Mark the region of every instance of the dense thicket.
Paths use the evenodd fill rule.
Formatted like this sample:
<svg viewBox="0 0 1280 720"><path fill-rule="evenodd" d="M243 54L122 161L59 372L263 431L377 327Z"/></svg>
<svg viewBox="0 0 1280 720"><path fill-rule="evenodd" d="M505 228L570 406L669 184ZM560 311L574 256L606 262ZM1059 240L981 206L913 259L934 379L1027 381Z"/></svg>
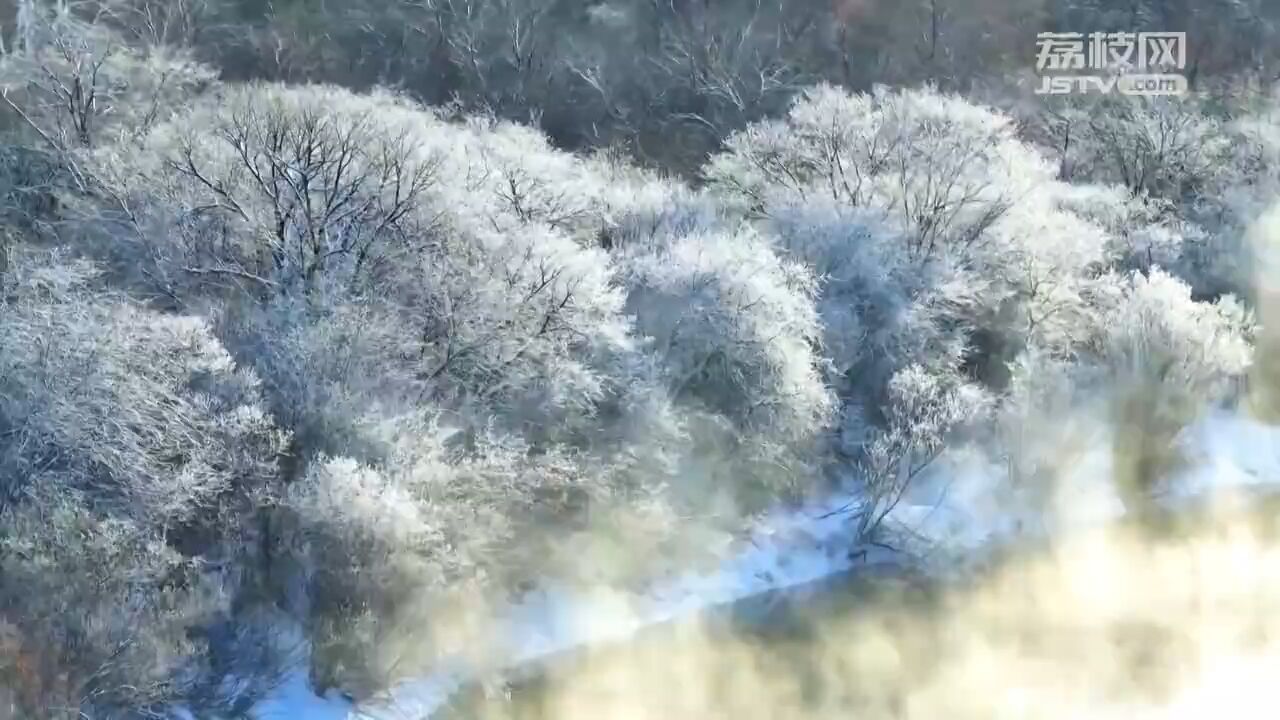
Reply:
<svg viewBox="0 0 1280 720"><path fill-rule="evenodd" d="M183 704L205 715L239 712L292 654L272 628L300 627L315 687L367 695L427 666L445 639L429 632L460 605L550 575L610 584L650 576L700 544L687 536L708 525L733 531L763 507L839 480L863 484L868 501L849 520L872 535L912 481L958 435L988 438L1020 483L1050 482L1038 420L1088 404L1116 429L1117 483L1134 511L1172 462L1177 433L1210 405L1235 398L1253 357L1257 218L1276 201L1280 121L1272 95L1275 8L1260 1L1090 3L688 2L545 3L520 0L265 4L214 0L23 3L2 28L0 198L0 712L26 718L141 717ZM1033 103L1019 89L1039 29L1192 29L1193 95L1177 98L1083 97Z"/></svg>

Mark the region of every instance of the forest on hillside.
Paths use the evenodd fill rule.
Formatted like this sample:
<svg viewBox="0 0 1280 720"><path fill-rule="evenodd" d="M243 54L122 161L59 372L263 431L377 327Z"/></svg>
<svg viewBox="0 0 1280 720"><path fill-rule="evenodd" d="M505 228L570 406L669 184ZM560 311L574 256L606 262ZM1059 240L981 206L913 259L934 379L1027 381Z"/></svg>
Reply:
<svg viewBox="0 0 1280 720"><path fill-rule="evenodd" d="M981 439L1029 486L1054 483L1057 418L1083 407L1117 427L1118 484L1127 507L1141 513L1150 485L1178 461L1173 438L1205 410L1246 397L1273 408L1278 375L1257 276L1267 268L1270 236L1253 231L1280 197L1280 2L1238 0L21 0L0 8L0 718L157 719L181 705L203 718L242 718L292 657L278 628L301 627L314 688L367 697L430 664L432 617L470 596L508 593L550 574L625 585L698 557L700 528L744 528L758 512L843 482L859 482L868 502L848 514L859 535L872 538L910 483L956 437ZM1035 36L1046 30L1188 32L1187 95L1034 95Z"/></svg>

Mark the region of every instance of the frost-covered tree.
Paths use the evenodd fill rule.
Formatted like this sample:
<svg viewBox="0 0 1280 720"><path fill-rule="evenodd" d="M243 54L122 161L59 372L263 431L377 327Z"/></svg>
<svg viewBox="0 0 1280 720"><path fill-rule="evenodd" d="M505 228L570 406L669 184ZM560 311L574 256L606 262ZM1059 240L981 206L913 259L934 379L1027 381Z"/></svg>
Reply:
<svg viewBox="0 0 1280 720"><path fill-rule="evenodd" d="M450 589L474 585L489 593L510 583L513 567L551 571L560 561L544 548L546 527L590 536L617 519L644 525L655 549L674 533L667 512L697 517L722 511L725 498L763 503L743 490L795 486L820 463L810 452L831 414L811 274L737 222L721 222L714 199L605 155L582 158L558 151L538 132L486 117L454 118L385 92L364 96L327 86L296 88L229 86L148 132L135 146L104 146L93 153L97 171L117 179L123 203L108 248L135 286L167 298L174 307L204 311L229 350L260 375L272 414L294 437L283 472L292 482L284 506L269 516L274 586L310 631L316 682L365 694L421 663L431 639L410 632ZM630 560L611 571L628 577Z"/></svg>
<svg viewBox="0 0 1280 720"><path fill-rule="evenodd" d="M1012 119L994 110L932 90L880 90L859 96L820 86L802 95L785 119L758 123L729 138L726 151L705 169L712 189L762 226L781 251L811 268L820 280L818 307L843 409L837 448L862 466L881 507L891 507L909 479L952 430L980 417L988 401L982 388L999 389L1007 379L1007 365L1027 346L1068 357L1089 341L1096 325L1098 302L1109 293L1105 272L1119 254L1118 223L1084 212L1092 198L1110 198L1106 188L1073 188L1059 181L1049 160L1018 138ZM874 527L883 510L868 513Z"/></svg>
<svg viewBox="0 0 1280 720"><path fill-rule="evenodd" d="M621 583L685 557L680 535L708 524L730 527L830 468L856 469L868 492L855 530L870 536L949 441L993 416L1018 479L1045 478L1050 433L1024 427L1100 395L1119 431L1115 450L1126 500L1139 509L1180 428L1230 391L1248 364L1252 318L1231 299L1205 302L1239 286L1251 256L1227 251L1280 187L1280 137L1270 101L1214 106L1205 97L1068 99L1060 111L1028 122L936 87L864 91L872 71L958 90L1024 53L1040 21L1115 20L1126 13L1064 0L1026 11L995 0L806 3L801 0L538 2L531 0L359 0L343 3L236 0L22 2L21 28L0 51L0 219L0 355L0 685L27 716L138 717L180 700L211 715L245 665L227 659L272 606L291 612L308 633L313 685L367 695L426 668L450 642L452 611L542 575ZM29 245L53 238L99 263L37 258ZM638 168L628 157L680 172L705 165L696 186ZM1260 21L1242 50L1252 73L1265 65ZM1204 0L1236 14L1263 19L1258 0ZM1155 23L1166 5L1138 2L1126 12ZM235 83L256 76L309 84ZM217 72L188 58L221 58ZM1196 63L1219 57L1199 43ZM589 156L564 147L609 147Z"/></svg>
<svg viewBox="0 0 1280 720"><path fill-rule="evenodd" d="M1202 228L1207 240L1188 249L1178 270L1191 281L1199 294L1212 295L1230 292L1249 298L1253 292L1253 271L1259 261L1255 254L1256 248L1243 240L1252 226L1271 206L1280 187L1280 176L1274 171L1280 158L1280 119L1274 94L1268 94L1238 108L1229 122L1224 124L1223 133L1228 150L1219 160L1198 194L1187 205L1184 212Z"/></svg>
<svg viewBox="0 0 1280 720"><path fill-rule="evenodd" d="M782 258L749 228L695 223L660 224L657 234L632 234L618 252L627 295L626 306L657 378L674 405L687 444L677 454L673 491L730 503L732 513L759 508L761 496L803 487L821 463L813 445L832 421L833 399L824 370L822 331L814 304L814 277L801 264Z"/></svg>
<svg viewBox="0 0 1280 720"><path fill-rule="evenodd" d="M216 79L216 70L194 61L186 49L128 44L109 26L79 12L81 4L28 2L23 3L22 43L10 53L0 53L0 134L6 147L0 155L0 213L22 231L58 243L96 231L122 208L123 199L111 173L103 173L87 155L102 145L127 146L182 107Z"/></svg>
<svg viewBox="0 0 1280 720"><path fill-rule="evenodd" d="M0 613L20 634L17 664L26 674L4 678L18 684L24 712L37 716L112 717L113 713L157 711L169 702L192 699L208 650L186 633L215 619L243 583L256 540L249 519L271 497L284 440L260 406L255 375L238 368L200 319L160 315L122 297L96 289L95 269L84 261L22 253L0 280L0 378L0 561L5 579Z"/></svg>
<svg viewBox="0 0 1280 720"><path fill-rule="evenodd" d="M913 365L896 371L889 382L884 405L877 410L883 419L881 431L873 435L860 454L859 465L865 488L862 506L857 509L856 534L860 538L874 534L888 515L899 503L915 478L941 453L954 430L983 418L991 403L991 397L978 386L954 374L939 373L932 369Z"/></svg>
<svg viewBox="0 0 1280 720"><path fill-rule="evenodd" d="M147 285L182 302L199 303L202 296L225 296L260 306L241 315L265 328L287 321L286 338L307 327L342 326L353 313L342 306L364 303L401 337L383 342L388 368L411 361L417 396L457 408L468 404L518 415L522 405L536 416L572 406L586 411L601 396L609 356L627 350L627 327L608 258L594 244L602 224L598 184L580 161L551 149L542 136L526 129L481 120L452 124L420 106L385 94L363 97L332 88L284 89L250 86L233 88L147 135L142 158L121 158L113 147L98 155L101 167L122 161L118 176L131 205L129 242L111 241L150 268ZM253 329L228 323L229 330L243 335ZM265 362L276 350L255 354Z"/></svg>
<svg viewBox="0 0 1280 720"><path fill-rule="evenodd" d="M216 526L220 519L209 512L228 498L255 492L273 477L278 435L257 404L258 382L252 373L238 368L200 319L159 315L108 293L97 298L86 293L91 266L72 262L45 266L28 264L15 273L16 298L6 302L4 322L5 416L8 427L3 464L5 502L16 502L30 483L56 481L95 491L95 504L175 532L187 526ZM72 375L76 382L62 382L59 378Z"/></svg>
<svg viewBox="0 0 1280 720"><path fill-rule="evenodd" d="M560 533L585 520L590 498L605 486L589 476L579 460L561 451L533 455L519 438L488 431L469 443L465 434L434 421L401 418L392 434L392 447L386 461L374 467L345 458L326 459L313 465L304 478L290 486L284 505L291 511L291 541L300 549L313 648L312 677L319 691L338 683L361 697L425 668L442 648L448 628L439 625L450 598L491 585L514 587L517 580L534 580L545 563L546 532Z"/></svg>
<svg viewBox="0 0 1280 720"><path fill-rule="evenodd" d="M1058 355L1033 347L1020 354L1012 365L1011 383L1001 403L996 427L1000 454L1007 459L1010 479L1017 490L1046 503L1078 456L1096 446L1100 437L1111 437L1113 480L1126 509L1141 519L1151 519L1152 496L1180 462L1178 436L1183 430L1217 406L1240 401L1246 375L1253 366L1253 343L1257 330L1252 312L1230 295L1214 301L1194 300L1191 286L1157 266L1145 273L1109 274L1099 279L1101 291L1093 297L1098 320L1078 327L1082 340L1071 355Z"/></svg>
<svg viewBox="0 0 1280 720"><path fill-rule="evenodd" d="M1230 399L1251 363L1251 341L1255 331L1252 314L1230 295L1212 303L1194 301L1186 284L1158 269L1145 276L1135 273L1100 337L1099 355L1106 370L1114 404L1116 434L1117 482L1127 504L1140 511L1142 494L1161 478L1170 460L1171 444L1176 433L1212 405Z"/></svg>
<svg viewBox="0 0 1280 720"><path fill-rule="evenodd" d="M1081 95L1059 101L1044 113L1039 123L1043 137L1037 138L1051 147L1059 157L1064 178L1120 184L1136 195L1149 194L1177 201L1198 191L1205 178L1223 158L1229 143L1220 117L1216 117L1206 101L1198 95L1178 96Z"/></svg>
<svg viewBox="0 0 1280 720"><path fill-rule="evenodd" d="M1262 113L1248 120L1231 119L1239 103L1202 94L1169 97L1081 96L1063 98L1037 109L1026 125L1026 134L1060 161L1060 177L1070 181L1114 184L1116 189L1075 206L1081 212L1104 220L1116 240L1120 268L1145 271L1158 264L1191 284L1199 297L1244 291L1247 286L1247 249L1238 241L1249 220L1249 195L1257 196L1268 125Z"/></svg>
<svg viewBox="0 0 1280 720"><path fill-rule="evenodd" d="M481 233L503 236L530 225L586 240L600 228L588 215L598 190L578 160L551 149L542 135L524 128L479 120L451 124L434 111L385 93L362 97L333 87L285 88L257 85L228 87L147 135L143 148L105 148L96 159L101 172L115 181L132 206L126 216L146 246L138 249L180 296L195 280L200 285L239 283L252 291L358 293L392 278L397 267L410 267L458 236L475 245Z"/></svg>
<svg viewBox="0 0 1280 720"><path fill-rule="evenodd" d="M1033 163L1037 160L1024 151L1024 158L1005 157L1018 148L1010 121L985 109L934 91L896 91L880 87L872 94L850 94L827 85L806 90L783 120L761 122L728 139L728 152L716 157L705 170L712 184L739 198L751 212L765 214L799 203L828 202L846 208L871 208L884 213L887 222L903 233L904 250L921 260L932 259L948 247L969 247L984 240L990 225L1004 213L1011 199L1005 178L1014 171L1028 171L1013 164L1020 160Z"/></svg>
<svg viewBox="0 0 1280 720"><path fill-rule="evenodd" d="M187 295L191 284L242 286L259 295L298 289L304 292L378 278L389 263L407 261L426 244L430 222L418 202L437 165L404 126L372 117L378 103L361 104L345 94L327 98L320 90L287 91L262 86L233 89L202 101L181 116L160 125L146 135L141 146L118 145L100 150L93 159L101 174L118 186L128 230L122 231L126 240L134 236L146 245L131 251L150 262L153 281L167 294Z"/></svg>
<svg viewBox="0 0 1280 720"><path fill-rule="evenodd" d="M632 244L623 261L628 293L627 308L636 318L637 330L645 337L656 354L676 401L688 399L731 420L746 435L744 447L763 444L782 449L805 443L824 429L831 414L831 397L824 381L821 362L821 327L813 303L814 277L801 264L778 257L768 245L749 231L700 230L685 235L661 239L652 245Z"/></svg>
<svg viewBox="0 0 1280 720"><path fill-rule="evenodd" d="M59 720L83 717L126 717L129 712L161 712L168 703L186 700L203 665L200 659L205 650L186 631L207 622L226 606L215 584L203 578L198 564L164 543L162 536L140 529L128 520L106 517L90 509L91 501L71 489L41 486L31 491L25 503L5 509L0 537L0 569L6 581L0 595L6 620L15 627L14 645L4 649L0 682L17 697L17 717L47 717Z"/></svg>
<svg viewBox="0 0 1280 720"><path fill-rule="evenodd" d="M1016 344L1036 335L1047 341L1063 332L1053 321L1067 325L1084 304L1093 271L1107 260L1107 231L1068 206L1069 189L1056 181L1048 160L1018 139L1011 119L993 110L930 90L892 91L883 88L870 95L852 95L830 88L815 88L799 99L786 120L761 123L729 139L727 152L713 160L706 171L713 186L738 201L745 210L792 226L849 222L851 237L888 233L896 249L877 241L879 262L902 273L934 278L916 286L944 292L953 314L977 328L1004 320L1010 314L1021 319L1011 330ZM787 244L804 247L810 244L788 231Z"/></svg>
<svg viewBox="0 0 1280 720"><path fill-rule="evenodd" d="M639 240L678 214L696 222L711 222L688 193L600 157L585 161L556 151L535 131L482 118L453 123L408 101L384 94L363 97L332 88L280 89L250 86L233 89L148 134L143 158L121 158L110 147L100 154L102 167L121 159L120 183L135 206L133 253L141 252L162 292L190 302L230 284L262 307L246 315L271 326L271 313L285 313L294 329L280 328L286 338L308 325L341 325L348 301L375 306L388 368L414 366L408 383L419 397L463 413L498 413L523 432L550 438L564 422L586 432L599 405L617 397L635 369L644 367L643 337L634 337L625 305L641 277L657 288L662 253L693 254L694 239L647 246L653 268L619 276L618 258L638 258ZM798 369L811 364L810 329L774 339L769 328L808 323L803 283L758 243L747 242L724 267L739 263L740 284L759 283L772 272L790 289L778 296L792 305L777 310L749 299L722 299L744 321L769 340L754 359L763 374L796 353ZM773 423L788 442L805 435L825 411L806 371L782 370L784 402L762 377L735 389L734 402L757 403L749 423L762 428L775 407L797 419ZM688 367L679 393L705 379ZM719 240L706 257L732 247ZM761 280L747 279L751 267L759 267ZM709 383L704 398L724 390Z"/></svg>
<svg viewBox="0 0 1280 720"><path fill-rule="evenodd" d="M42 3L30 3L21 49L0 56L0 92L8 109L53 150L65 152L139 134L177 110L188 98L214 80L217 72L190 59L184 51L159 47L145 48L130 46L104 24L92 23L68 11L64 3L60 8L42 7Z"/></svg>
<svg viewBox="0 0 1280 720"><path fill-rule="evenodd" d="M286 298L261 306L233 306L220 316L216 330L230 349L265 379L263 393L277 423L291 431L295 455L287 469L291 475L304 469L306 454L348 456L369 463L383 456L381 418L408 411L426 398L431 386L417 375L416 340L390 308L371 302L337 303L317 310L302 299Z"/></svg>

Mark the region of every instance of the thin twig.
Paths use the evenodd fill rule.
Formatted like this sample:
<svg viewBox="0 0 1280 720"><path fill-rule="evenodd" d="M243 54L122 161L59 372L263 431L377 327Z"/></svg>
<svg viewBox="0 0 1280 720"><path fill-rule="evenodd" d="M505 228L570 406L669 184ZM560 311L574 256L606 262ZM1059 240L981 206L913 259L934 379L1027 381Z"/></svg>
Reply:
<svg viewBox="0 0 1280 720"><path fill-rule="evenodd" d="M183 270L194 275L226 275L256 282L265 286L274 288L278 286L276 282L271 280L245 271L227 268L206 268L182 267Z"/></svg>

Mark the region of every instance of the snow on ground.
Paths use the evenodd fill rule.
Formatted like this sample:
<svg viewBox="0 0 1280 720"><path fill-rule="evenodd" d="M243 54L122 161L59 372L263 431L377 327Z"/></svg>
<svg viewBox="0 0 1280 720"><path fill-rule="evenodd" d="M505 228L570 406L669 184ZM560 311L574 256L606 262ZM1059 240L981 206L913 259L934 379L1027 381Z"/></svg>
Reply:
<svg viewBox="0 0 1280 720"><path fill-rule="evenodd" d="M309 686L306 670L299 670L290 674L282 685L270 696L255 707L253 713L255 720L348 720L351 716L352 704L335 692L323 698L316 695Z"/></svg>
<svg viewBox="0 0 1280 720"><path fill-rule="evenodd" d="M1234 493L1248 494L1253 491L1280 487L1280 427L1267 425L1239 415L1230 415L1223 413L1195 427L1185 437L1192 466L1177 477L1168 489L1166 497L1174 501L1212 495L1218 496Z"/></svg>
<svg viewBox="0 0 1280 720"><path fill-rule="evenodd" d="M853 569L848 508L858 505L855 495L843 494L803 508L780 511L767 518L740 551L728 557L717 572L682 576L641 593L584 596L553 586L528 594L501 613L497 624L509 670L575 647L623 639L643 628L772 591L801 586ZM1046 501L1025 498L1009 487L1004 469L979 452L956 451L944 457L890 515L889 521L931 544L962 550L974 550L1027 533L1043 536L1101 524L1117 518L1124 511L1108 481L1111 476L1109 443L1099 442L1073 460L1049 505L1058 510L1047 520L1034 509ZM1280 430L1234 415L1215 415L1190 430L1186 439L1191 466L1170 484L1172 497L1201 496L1218 489L1280 484ZM299 673L255 711L257 720L280 718L387 720L425 720L475 674L461 660L445 663L441 670L425 678L402 684L355 709L340 698L319 699L306 688L305 674ZM856 562L893 562L892 552L873 548Z"/></svg>

